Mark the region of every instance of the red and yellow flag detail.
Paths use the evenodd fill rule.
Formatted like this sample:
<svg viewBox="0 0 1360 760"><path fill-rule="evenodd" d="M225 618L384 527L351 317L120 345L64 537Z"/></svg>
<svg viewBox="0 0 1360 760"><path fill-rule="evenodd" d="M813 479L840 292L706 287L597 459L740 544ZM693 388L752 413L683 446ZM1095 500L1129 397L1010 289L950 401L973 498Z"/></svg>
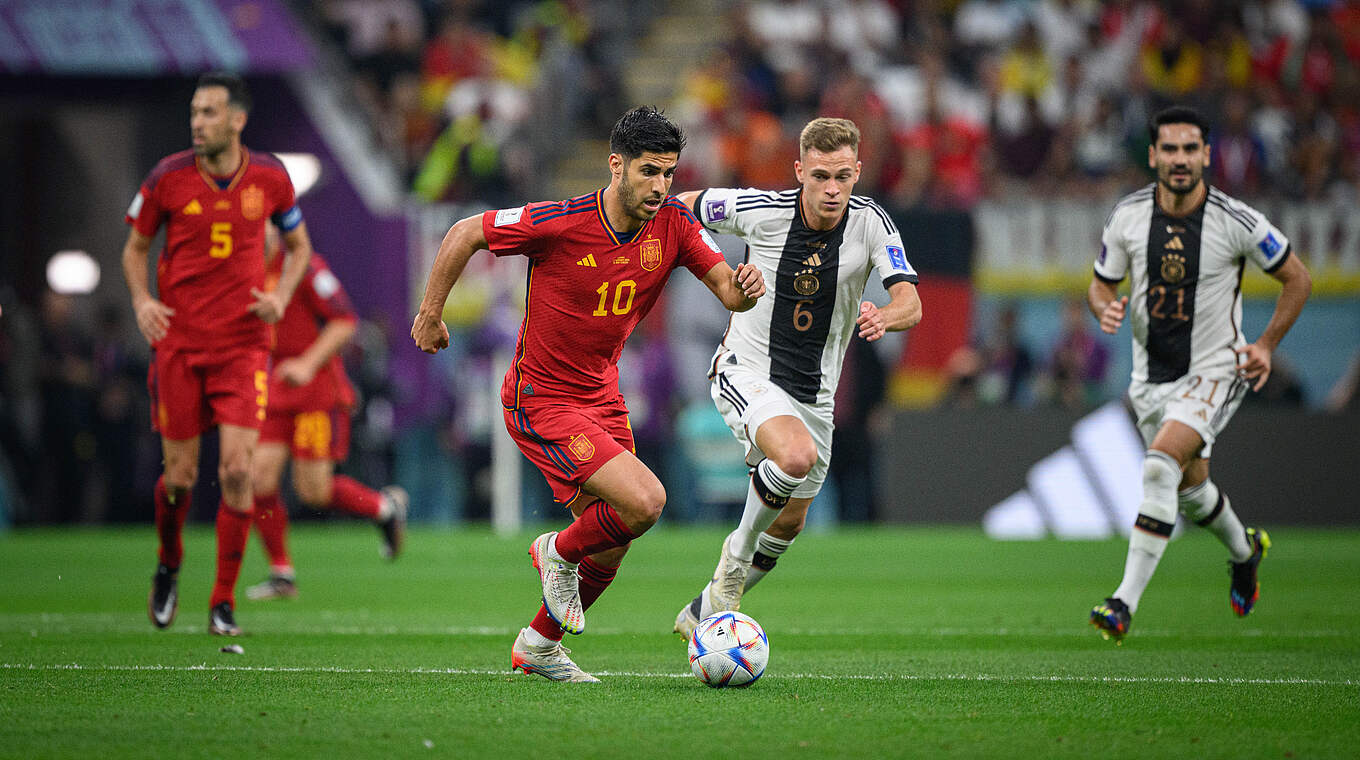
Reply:
<svg viewBox="0 0 1360 760"><path fill-rule="evenodd" d="M241 193L241 213L247 220L258 220L264 215L264 192L257 186L252 184L244 189Z"/></svg>
<svg viewBox="0 0 1360 760"><path fill-rule="evenodd" d="M585 434L571 437L568 447L571 452L579 461L586 462L592 459L596 451L595 447Z"/></svg>
<svg viewBox="0 0 1360 760"><path fill-rule="evenodd" d="M661 240L654 238L649 238L641 241L641 265L645 271L652 271L656 269L661 265L663 258L663 252Z"/></svg>

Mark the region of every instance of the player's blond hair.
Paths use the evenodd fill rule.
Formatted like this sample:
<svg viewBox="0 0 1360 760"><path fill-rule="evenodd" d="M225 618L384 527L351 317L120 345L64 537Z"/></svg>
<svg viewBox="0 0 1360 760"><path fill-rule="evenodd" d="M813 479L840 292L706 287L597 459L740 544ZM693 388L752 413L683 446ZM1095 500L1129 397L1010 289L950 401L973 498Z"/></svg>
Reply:
<svg viewBox="0 0 1360 760"><path fill-rule="evenodd" d="M857 155L860 133L856 125L849 119L820 117L809 122L800 133L800 155L806 155L809 150L815 150L822 153L830 153L848 145Z"/></svg>

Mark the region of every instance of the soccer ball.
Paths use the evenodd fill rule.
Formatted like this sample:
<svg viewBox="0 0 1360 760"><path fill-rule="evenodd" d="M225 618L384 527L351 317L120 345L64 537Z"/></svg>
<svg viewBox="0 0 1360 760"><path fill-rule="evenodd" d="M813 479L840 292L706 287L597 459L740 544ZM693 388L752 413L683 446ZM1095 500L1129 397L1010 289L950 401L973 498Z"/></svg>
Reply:
<svg viewBox="0 0 1360 760"><path fill-rule="evenodd" d="M695 628L689 640L689 661L694 675L709 686L714 688L747 686L756 681L764 673L769 657L768 638L759 624L749 616L738 612L719 612L701 621Z"/></svg>

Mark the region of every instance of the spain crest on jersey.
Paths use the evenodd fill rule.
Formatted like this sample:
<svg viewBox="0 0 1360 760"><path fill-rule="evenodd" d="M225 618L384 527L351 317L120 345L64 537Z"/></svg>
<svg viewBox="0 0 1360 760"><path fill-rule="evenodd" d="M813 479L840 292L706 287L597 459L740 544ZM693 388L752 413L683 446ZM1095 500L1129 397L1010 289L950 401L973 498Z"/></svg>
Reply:
<svg viewBox="0 0 1360 760"><path fill-rule="evenodd" d="M586 462L592 459L596 450L593 444L585 434L571 437L568 447L571 452L579 461Z"/></svg>
<svg viewBox="0 0 1360 760"><path fill-rule="evenodd" d="M256 220L262 218L264 211L264 192L257 186L253 184L241 190L241 210L244 217L249 220Z"/></svg>
<svg viewBox="0 0 1360 760"><path fill-rule="evenodd" d="M652 271L656 269L661 265L663 257L662 242L658 239L652 238L648 238L642 241L640 249L641 254L640 259L643 269L647 271Z"/></svg>

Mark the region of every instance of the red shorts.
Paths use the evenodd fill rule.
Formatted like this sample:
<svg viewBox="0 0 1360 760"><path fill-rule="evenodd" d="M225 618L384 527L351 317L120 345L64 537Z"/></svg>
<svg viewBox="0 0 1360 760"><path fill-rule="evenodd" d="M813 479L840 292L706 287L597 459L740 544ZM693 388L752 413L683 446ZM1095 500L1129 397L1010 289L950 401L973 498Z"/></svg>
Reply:
<svg viewBox="0 0 1360 760"><path fill-rule="evenodd" d="M537 466L551 488L554 501L564 505L569 504L581 494L581 485L606 463L622 452L636 452L626 406L621 399L613 403L588 407L551 404L504 410L507 431L526 457Z"/></svg>
<svg viewBox="0 0 1360 760"><path fill-rule="evenodd" d="M177 350L155 350L148 376L148 384L152 405L152 427L166 439L184 440L196 437L216 425L226 424L259 430L265 418L269 360L269 353L266 349L240 348L221 351Z"/></svg>
<svg viewBox="0 0 1360 760"><path fill-rule="evenodd" d="M350 410L340 405L331 409L298 412L292 411L281 412L268 410L261 432L260 443L285 443L290 445L292 458L303 460L327 460L341 463L347 458L350 439Z"/></svg>

